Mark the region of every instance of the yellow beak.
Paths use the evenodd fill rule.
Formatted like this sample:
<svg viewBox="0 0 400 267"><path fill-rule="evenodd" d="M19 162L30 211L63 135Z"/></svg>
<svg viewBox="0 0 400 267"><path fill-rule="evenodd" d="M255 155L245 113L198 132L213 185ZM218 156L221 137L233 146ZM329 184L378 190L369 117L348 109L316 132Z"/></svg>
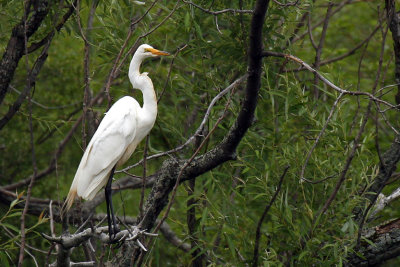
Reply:
<svg viewBox="0 0 400 267"><path fill-rule="evenodd" d="M152 48L145 48L145 51L150 52L155 55L166 56L170 55L170 53L162 51Z"/></svg>

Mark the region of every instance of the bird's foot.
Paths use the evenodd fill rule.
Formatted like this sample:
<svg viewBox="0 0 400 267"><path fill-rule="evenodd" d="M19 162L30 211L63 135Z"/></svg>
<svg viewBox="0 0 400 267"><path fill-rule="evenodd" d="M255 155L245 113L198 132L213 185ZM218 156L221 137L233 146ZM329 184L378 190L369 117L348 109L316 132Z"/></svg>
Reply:
<svg viewBox="0 0 400 267"><path fill-rule="evenodd" d="M116 237L116 236L120 231L119 227L115 224L113 226L109 227L109 239L110 244L114 244L120 241L120 237L118 240Z"/></svg>

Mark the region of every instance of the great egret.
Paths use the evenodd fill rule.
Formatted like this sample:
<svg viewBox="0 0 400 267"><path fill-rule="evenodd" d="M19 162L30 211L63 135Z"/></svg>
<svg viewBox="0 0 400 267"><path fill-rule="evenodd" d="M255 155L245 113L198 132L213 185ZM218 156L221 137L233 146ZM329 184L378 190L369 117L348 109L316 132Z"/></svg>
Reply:
<svg viewBox="0 0 400 267"><path fill-rule="evenodd" d="M112 178L116 167L123 165L130 157L139 143L151 130L155 122L157 114L157 100L152 81L148 76L148 72L140 73L139 69L142 62L145 58L171 54L158 50L146 44L142 44L136 51L130 63L128 76L133 87L142 91L143 97L143 107L132 97L126 96L117 101L109 110L106 114L92 138L85 151L77 170L69 192L62 209L62 215L70 209L76 197L80 197L86 200L91 200L104 185L105 187L105 195L107 207L107 215L110 239L118 232L112 204L111 188Z"/></svg>

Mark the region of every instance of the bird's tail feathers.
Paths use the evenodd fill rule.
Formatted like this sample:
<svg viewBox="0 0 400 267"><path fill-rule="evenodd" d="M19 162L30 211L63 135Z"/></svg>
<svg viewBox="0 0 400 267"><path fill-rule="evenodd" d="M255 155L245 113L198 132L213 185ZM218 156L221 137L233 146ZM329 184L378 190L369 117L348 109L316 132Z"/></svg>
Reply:
<svg viewBox="0 0 400 267"><path fill-rule="evenodd" d="M72 206L77 195L77 190L75 189L71 189L69 192L67 197L61 209L60 216L61 214L61 218L65 218L64 217L69 210Z"/></svg>

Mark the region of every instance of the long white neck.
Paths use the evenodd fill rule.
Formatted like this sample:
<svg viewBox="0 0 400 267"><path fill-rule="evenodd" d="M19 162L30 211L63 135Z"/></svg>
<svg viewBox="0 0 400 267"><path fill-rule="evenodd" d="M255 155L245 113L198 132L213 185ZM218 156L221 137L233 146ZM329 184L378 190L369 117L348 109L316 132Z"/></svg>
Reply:
<svg viewBox="0 0 400 267"><path fill-rule="evenodd" d="M143 58L139 57L135 54L132 59L129 70L129 78L131 82L133 87L142 91L143 97L143 105L142 110L147 118L151 120L155 120L157 113L157 101L155 92L153 84L151 80L147 75L147 73L143 73L141 74L139 69Z"/></svg>
<svg viewBox="0 0 400 267"><path fill-rule="evenodd" d="M133 83L132 80L135 76L139 76L140 74L140 66L143 60L143 58L141 58L135 53L130 63L129 71L128 75L131 81L131 83Z"/></svg>

